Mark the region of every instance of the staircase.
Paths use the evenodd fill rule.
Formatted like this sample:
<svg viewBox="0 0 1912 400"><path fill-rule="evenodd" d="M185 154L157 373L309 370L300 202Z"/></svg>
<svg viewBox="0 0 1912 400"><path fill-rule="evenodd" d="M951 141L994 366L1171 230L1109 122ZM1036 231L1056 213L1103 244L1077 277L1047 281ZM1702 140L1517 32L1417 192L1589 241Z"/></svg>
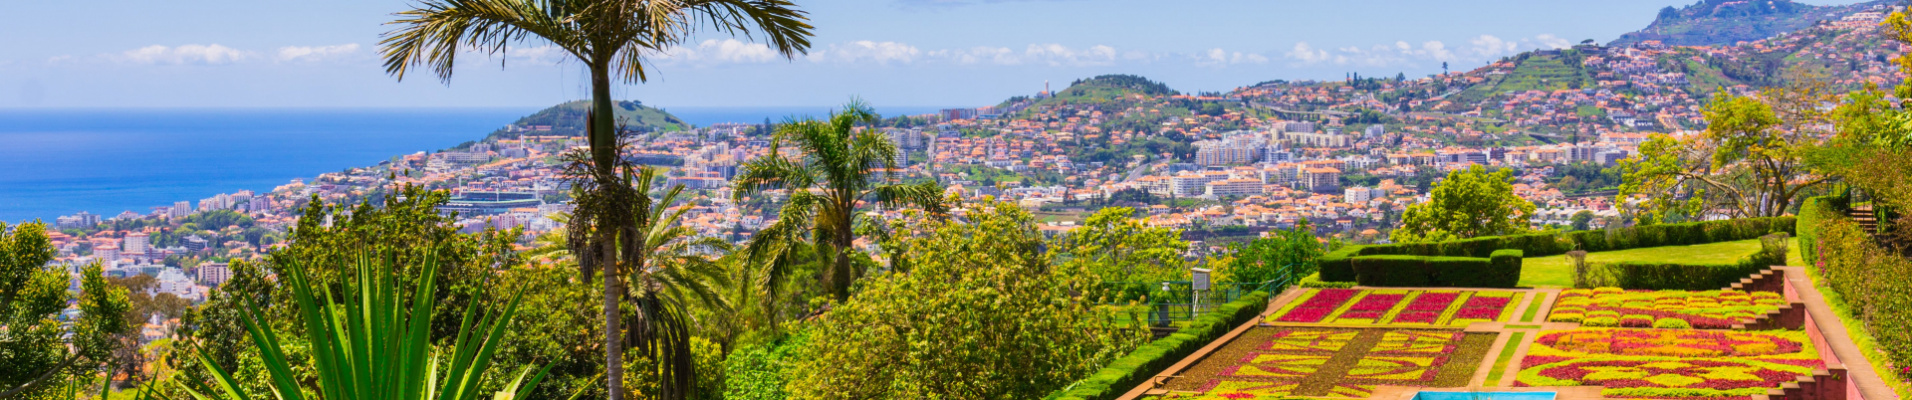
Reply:
<svg viewBox="0 0 1912 400"><path fill-rule="evenodd" d="M1867 234L1876 237L1878 234L1878 227L1879 223L1877 214L1870 203L1853 206L1847 213L1848 216L1860 225Z"/></svg>

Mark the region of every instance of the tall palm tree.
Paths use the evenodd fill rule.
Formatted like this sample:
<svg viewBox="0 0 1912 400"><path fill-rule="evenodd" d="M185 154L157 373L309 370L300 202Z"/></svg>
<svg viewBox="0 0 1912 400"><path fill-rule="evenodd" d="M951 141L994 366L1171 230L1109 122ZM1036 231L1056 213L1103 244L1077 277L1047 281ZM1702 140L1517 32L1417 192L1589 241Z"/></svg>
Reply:
<svg viewBox="0 0 1912 400"><path fill-rule="evenodd" d="M789 59L808 51L812 34L806 14L788 0L419 0L414 9L397 13L399 28L387 33L380 45L387 72L401 79L412 67L427 66L440 80L449 82L458 53L472 49L495 55L506 53L510 44L537 41L560 48L588 67L591 77L593 106L587 131L590 171L574 174L593 188L576 188L602 199L590 204L579 201L581 216L573 221L572 248L587 279L601 266L605 276L606 353L609 399L622 400L622 362L618 302L625 293L619 271L645 272L647 243L652 242L644 234L654 229L647 189L630 191L631 172L619 169L619 140L610 88L614 78L630 84L646 81L645 55L683 43L700 28L750 38L760 34L779 53ZM633 332L637 337L676 340L682 335L652 335L648 332ZM686 392L672 385L675 379L666 379L665 393ZM643 317L671 317L668 313Z"/></svg>
<svg viewBox="0 0 1912 400"><path fill-rule="evenodd" d="M599 185L604 176L576 180L573 188L577 209L573 214L565 236L585 277L602 268L604 277L607 343L606 371L611 398L620 398L623 392L623 352L628 344L644 354L660 383L657 399L688 399L696 379L690 347L691 305L698 305L720 310L728 308L718 289L728 284L726 271L704 255L729 251L729 244L716 237L699 237L696 231L679 223L688 207L673 207L684 187L676 184L658 197L651 193L657 186L658 170L619 160L615 170L620 172L612 185ZM568 176L589 177L597 168L586 154L572 153ZM619 302L633 303L635 315L624 315L619 309ZM623 136L616 146L624 147Z"/></svg>
<svg viewBox="0 0 1912 400"><path fill-rule="evenodd" d="M645 60L648 52L656 52L684 42L700 27L749 38L761 34L772 49L789 59L808 51L812 34L807 15L788 0L419 0L415 9L395 14L402 18L391 23L402 27L387 33L380 43L386 71L400 79L413 67L426 65L442 81L449 82L457 55L464 50L478 50L494 55L506 53L508 45L535 39L566 51L589 68L592 84L593 115L589 140L592 155L604 175L611 175L616 129L610 90L614 78L627 83L641 83L647 79Z"/></svg>
<svg viewBox="0 0 1912 400"><path fill-rule="evenodd" d="M776 189L787 190L788 198L775 222L759 231L745 247L743 256L766 269L760 280L769 289L787 274L795 262L795 248L807 241L826 262L820 280L838 301L846 299L854 273L850 256L858 227L865 222L859 209L867 200L889 207L914 205L939 215L945 212L941 186L933 180L905 185L894 172L897 149L887 137L864 126L878 121L878 116L862 101L853 101L824 120L808 119L779 125L766 155L743 164L732 194L738 199ZM785 153L784 147L794 147L794 154Z"/></svg>

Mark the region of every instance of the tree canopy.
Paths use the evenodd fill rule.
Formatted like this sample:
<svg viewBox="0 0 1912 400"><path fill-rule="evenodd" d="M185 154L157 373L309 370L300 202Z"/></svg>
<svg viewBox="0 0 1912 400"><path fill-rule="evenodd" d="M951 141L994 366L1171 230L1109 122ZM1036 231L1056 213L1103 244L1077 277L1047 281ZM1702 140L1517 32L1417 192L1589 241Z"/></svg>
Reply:
<svg viewBox="0 0 1912 400"><path fill-rule="evenodd" d="M1512 234L1528 231L1529 224L1527 220L1534 212L1536 205L1514 194L1512 184L1512 169L1500 169L1492 172L1478 165L1471 165L1467 169L1452 171L1429 191L1429 201L1409 206L1403 216L1402 226L1391 236L1398 242L1430 242L1472 237Z"/></svg>

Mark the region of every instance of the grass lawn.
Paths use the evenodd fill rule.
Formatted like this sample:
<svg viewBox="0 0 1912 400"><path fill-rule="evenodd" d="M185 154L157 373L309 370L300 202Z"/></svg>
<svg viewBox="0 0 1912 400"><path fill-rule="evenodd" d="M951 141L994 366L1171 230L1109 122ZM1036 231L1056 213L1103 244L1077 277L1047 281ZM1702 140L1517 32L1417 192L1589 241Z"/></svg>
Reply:
<svg viewBox="0 0 1912 400"><path fill-rule="evenodd" d="M1589 253L1586 260L1591 263L1632 261L1645 262L1667 261L1686 262L1734 262L1760 250L1759 239L1737 241L1685 246L1675 246L1633 249L1617 251ZM1523 258L1520 286L1537 287L1546 286L1573 287L1572 269L1565 255ZM1796 241L1789 247L1788 265L1801 265Z"/></svg>

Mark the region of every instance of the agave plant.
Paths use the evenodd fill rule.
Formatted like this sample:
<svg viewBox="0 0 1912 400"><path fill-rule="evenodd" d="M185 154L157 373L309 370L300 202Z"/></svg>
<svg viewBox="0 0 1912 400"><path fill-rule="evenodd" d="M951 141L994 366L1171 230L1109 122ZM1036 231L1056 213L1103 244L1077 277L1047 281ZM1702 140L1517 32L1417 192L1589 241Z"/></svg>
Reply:
<svg viewBox="0 0 1912 400"><path fill-rule="evenodd" d="M421 279L410 293L411 300L398 286L391 259L366 251L352 257L357 276L344 285L342 299L328 288L309 281L303 265L295 259L284 279L297 305L299 322L310 345L318 386L312 393L303 389L277 334L255 304L243 302L244 326L258 348L269 377L270 394L248 393L231 373L222 369L206 354L200 354L199 361L216 379L215 383L189 382L182 385L187 393L199 400L478 400L490 394L480 392L481 377L492 368L491 360L522 297L522 289L501 309L480 311L478 301L467 307L449 349L436 352L430 342L434 279ZM548 372L548 365L527 382L523 380L531 367L518 374L517 379L492 397L509 400L529 393ZM421 276L432 277L437 267L436 254L426 255Z"/></svg>

